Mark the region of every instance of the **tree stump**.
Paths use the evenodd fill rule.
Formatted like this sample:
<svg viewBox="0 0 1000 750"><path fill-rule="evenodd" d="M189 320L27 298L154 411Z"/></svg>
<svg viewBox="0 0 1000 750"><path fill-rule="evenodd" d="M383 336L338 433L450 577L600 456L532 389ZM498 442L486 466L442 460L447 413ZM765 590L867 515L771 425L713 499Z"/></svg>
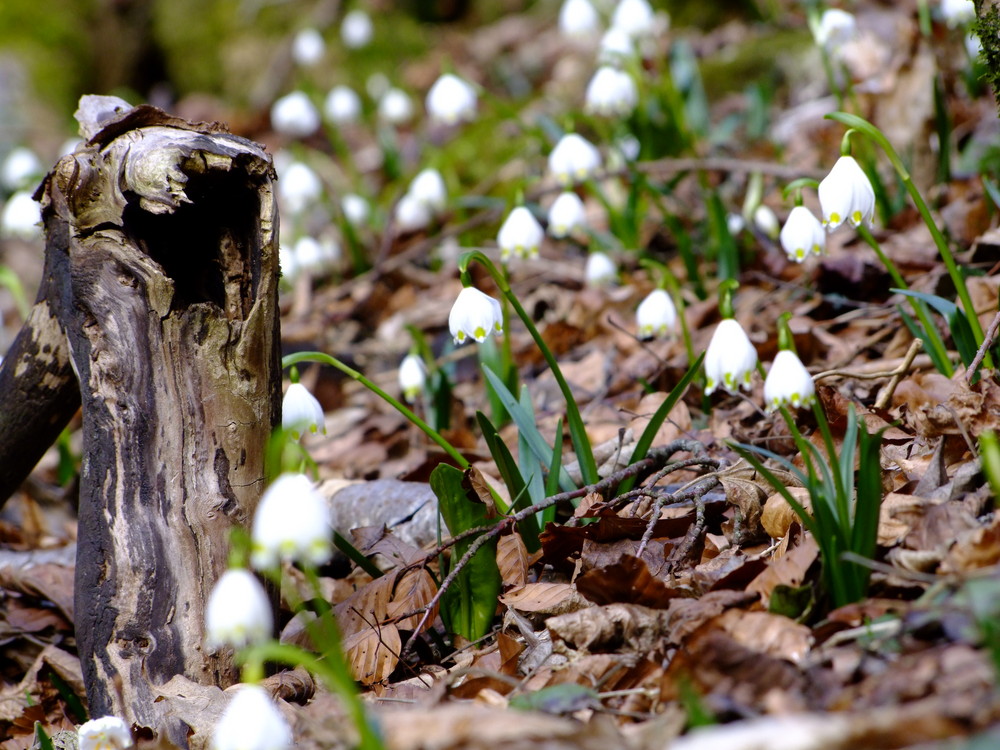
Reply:
<svg viewBox="0 0 1000 750"><path fill-rule="evenodd" d="M0 370L0 414L24 392L45 404L44 419L55 424L71 415L77 399L82 403L83 437L75 600L77 641L92 715L116 714L137 725L149 727L184 747L188 727L155 702L155 686L179 674L202 684L230 685L239 678L229 652L209 653L204 646L204 611L208 593L227 563L230 529L248 525L263 489L265 444L280 415L277 222L271 159L259 145L230 134L217 124L188 123L147 105L134 108L112 97L83 97L77 116L87 143L61 159L39 190L47 233L45 281L31 318ZM18 427L0 417L0 466L17 454ZM26 438L35 427L27 422L19 430Z"/></svg>

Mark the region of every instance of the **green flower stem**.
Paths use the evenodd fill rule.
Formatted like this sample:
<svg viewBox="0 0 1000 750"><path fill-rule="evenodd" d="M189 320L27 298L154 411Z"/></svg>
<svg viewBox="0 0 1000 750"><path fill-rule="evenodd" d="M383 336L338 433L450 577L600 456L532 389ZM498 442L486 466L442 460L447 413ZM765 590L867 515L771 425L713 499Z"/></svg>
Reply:
<svg viewBox="0 0 1000 750"><path fill-rule="evenodd" d="M982 343L984 335L964 279L946 240L934 221L927 205L898 154L883 133L867 120L847 112L837 112L826 115L827 119L832 119L858 131L869 137L882 148L901 179L930 233L952 280L965 311L977 343ZM993 368L992 361L987 354L986 365Z"/></svg>
<svg viewBox="0 0 1000 750"><path fill-rule="evenodd" d="M828 459L828 463L831 468L836 491L836 499L839 516L842 522L850 517L849 504L850 500L843 485L839 464L839 459L826 415L817 396L813 401L812 408L824 441Z"/></svg>
<svg viewBox="0 0 1000 750"><path fill-rule="evenodd" d="M384 400L420 429L432 440L436 443L463 469L468 469L471 465L458 450L448 442L445 438L411 410L362 374L332 356L319 352L301 352L286 356L282 360L282 367L286 368L300 362L316 362L329 365L339 370L364 386Z"/></svg>
<svg viewBox="0 0 1000 750"><path fill-rule="evenodd" d="M794 193L795 196L794 201L795 206L802 205L802 192L803 188L809 187L814 189L818 189L819 181L812 178L798 178L787 184L782 191L782 196L783 200L788 200L789 196Z"/></svg>
<svg viewBox="0 0 1000 750"><path fill-rule="evenodd" d="M944 374L950 378L953 373L947 351L936 326L932 320L925 304L918 299L910 298L910 304L921 323L928 338L930 345L939 356L941 362L946 365L947 370ZM893 262L884 252L878 242L864 224L857 227L857 232L874 251L883 265L887 269L897 289L905 289L909 288L902 276Z"/></svg>
<svg viewBox="0 0 1000 750"><path fill-rule="evenodd" d="M498 288L525 325L549 366L565 399L567 416L570 426L570 433L580 466L584 484L592 484L598 482L598 473L591 446L586 437L584 422L571 390L561 371L557 361L528 314L512 291L505 277L481 251L472 251L463 255L459 261L460 274L466 275L470 263L475 261L481 264L491 275Z"/></svg>

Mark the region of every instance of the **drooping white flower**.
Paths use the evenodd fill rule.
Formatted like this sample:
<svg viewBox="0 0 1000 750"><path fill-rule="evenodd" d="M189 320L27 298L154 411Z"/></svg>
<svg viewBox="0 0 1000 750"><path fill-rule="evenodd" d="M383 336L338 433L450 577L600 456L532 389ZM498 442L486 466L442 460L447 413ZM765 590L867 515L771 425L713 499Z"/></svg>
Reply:
<svg viewBox="0 0 1000 750"><path fill-rule="evenodd" d="M321 61L325 53L325 42L323 36L317 29L311 27L303 29L296 33L292 43L292 58L295 63L304 67L313 67Z"/></svg>
<svg viewBox="0 0 1000 750"><path fill-rule="evenodd" d="M211 742L211 750L287 750L292 747L293 739L291 729L264 688L257 685L241 685L226 707L213 732Z"/></svg>
<svg viewBox="0 0 1000 750"><path fill-rule="evenodd" d="M638 93L633 77L626 72L611 66L606 65L599 68L587 86L585 97L585 110L598 115L624 117L630 115L635 109L638 99Z"/></svg>
<svg viewBox="0 0 1000 750"><path fill-rule="evenodd" d="M500 303L495 299L473 287L464 287L458 296L449 314L449 329L456 344L461 344L470 338L482 344L490 333L503 334L503 317Z"/></svg>
<svg viewBox="0 0 1000 750"><path fill-rule="evenodd" d="M318 430L325 434L325 417L321 404L302 383L291 383L287 389L282 402L282 428L292 434L297 439L307 431L314 433Z"/></svg>
<svg viewBox="0 0 1000 750"><path fill-rule="evenodd" d="M370 207L368 202L363 196L352 193L345 193L341 199L341 209L345 217L350 224L355 227L359 227L367 223L370 213Z"/></svg>
<svg viewBox="0 0 1000 750"><path fill-rule="evenodd" d="M561 238L587 226L584 203L575 192L565 191L558 196L549 209L548 216L548 231L551 236Z"/></svg>
<svg viewBox="0 0 1000 750"><path fill-rule="evenodd" d="M0 235L30 240L41 236L42 230L40 223L42 219L40 205L32 197L31 191L19 191L10 196L6 203L0 216Z"/></svg>
<svg viewBox="0 0 1000 750"><path fill-rule="evenodd" d="M857 35L857 25L855 17L846 11L834 8L830 8L824 11L814 32L816 43L830 52L835 52L848 42L854 39Z"/></svg>
<svg viewBox="0 0 1000 750"><path fill-rule="evenodd" d="M427 207L433 215L439 214L447 205L447 190L443 177L437 169L431 168L425 168L415 176L408 189L408 193Z"/></svg>
<svg viewBox="0 0 1000 750"><path fill-rule="evenodd" d="M319 113L306 93L302 91L294 91L276 100L271 109L271 124L276 132L291 138L301 138L309 136L318 130L321 123Z"/></svg>
<svg viewBox="0 0 1000 750"><path fill-rule="evenodd" d="M819 184L818 194L823 216L822 224L831 232L846 220L856 227L864 223L871 226L875 205L874 191L867 176L852 156L841 156L828 174Z"/></svg>
<svg viewBox="0 0 1000 750"><path fill-rule="evenodd" d="M617 267L610 257L605 253L598 251L589 254L586 262L584 274L586 283L592 286L604 286L612 284L617 280Z"/></svg>
<svg viewBox="0 0 1000 750"><path fill-rule="evenodd" d="M763 391L765 406L768 411L773 411L781 406L805 407L811 405L815 398L815 388L813 379L794 352L789 350L779 350L765 379Z"/></svg>
<svg viewBox="0 0 1000 750"><path fill-rule="evenodd" d="M761 204L754 210L753 217L754 224L760 232L773 239L778 237L780 226L779 220L773 210L768 206Z"/></svg>
<svg viewBox="0 0 1000 750"><path fill-rule="evenodd" d="M341 38L345 46L351 49L357 49L367 46L371 41L373 34L373 24L368 14L358 8L347 13L342 20L340 31Z"/></svg>
<svg viewBox="0 0 1000 750"><path fill-rule="evenodd" d="M613 26L602 35L599 46L598 61L602 64L619 65L637 56L637 49L632 37L624 30Z"/></svg>
<svg viewBox="0 0 1000 750"><path fill-rule="evenodd" d="M341 257L340 247L334 238L327 236L321 239L317 239L309 236L303 236L298 239L293 247L293 252L295 256L295 264L298 269L314 275L321 275L328 272L334 267Z"/></svg>
<svg viewBox="0 0 1000 750"><path fill-rule="evenodd" d="M409 402L414 402L423 390L426 382L426 367L422 359L414 353L409 353L403 359L399 367L398 376L399 383L404 399Z"/></svg>
<svg viewBox="0 0 1000 750"><path fill-rule="evenodd" d="M544 233L543 228L528 208L524 206L517 206L510 213L501 226L497 237L497 241L501 251L501 261L506 262L512 257L521 258L537 258Z"/></svg>
<svg viewBox="0 0 1000 750"><path fill-rule="evenodd" d="M705 358L706 383L705 394L709 395L720 387L734 395L740 387L750 389L751 377L757 362L757 353L741 325L735 319L726 318L719 323L708 346Z"/></svg>
<svg viewBox="0 0 1000 750"><path fill-rule="evenodd" d="M975 6L973 0L940 0L939 12L941 17L951 29L959 26L963 26L976 19L976 15Z"/></svg>
<svg viewBox="0 0 1000 750"><path fill-rule="evenodd" d="M596 147L577 133L568 133L563 135L550 154L548 162L549 170L561 184L568 186L585 180L596 172L601 167L601 159L600 154Z"/></svg>
<svg viewBox="0 0 1000 750"><path fill-rule="evenodd" d="M395 207L394 220L397 229L402 232L409 232L421 230L429 226L433 220L433 216L429 206L408 191L398 202Z"/></svg>
<svg viewBox="0 0 1000 750"><path fill-rule="evenodd" d="M647 295L639 305L636 313L639 338L643 339L658 336L667 336L674 330L677 322L677 311L669 294L664 289L655 289Z"/></svg>
<svg viewBox="0 0 1000 750"><path fill-rule="evenodd" d="M238 648L263 642L272 637L273 617L270 604L263 586L249 571L242 569L231 569L224 572L212 589L206 608L206 645L211 648L226 646Z"/></svg>
<svg viewBox="0 0 1000 750"><path fill-rule="evenodd" d="M789 259L800 263L809 255L821 255L825 249L825 232L820 222L807 207L801 205L793 207L780 233L780 242Z"/></svg>
<svg viewBox="0 0 1000 750"><path fill-rule="evenodd" d="M475 120L478 96L475 88L465 80L451 73L446 73L439 77L431 87L426 98L426 109L431 120L438 121L448 125Z"/></svg>
<svg viewBox="0 0 1000 750"><path fill-rule="evenodd" d="M256 511L252 526L252 541L251 564L255 569L274 568L280 560L305 562L316 566L329 561L332 551L329 510L323 497L315 489L311 481L304 474L283 474L273 481L264 493Z"/></svg>
<svg viewBox="0 0 1000 750"><path fill-rule="evenodd" d="M6 190L11 191L29 187L29 184L38 180L44 172L40 159L29 147L16 147L10 151L0 166L0 183Z"/></svg>
<svg viewBox="0 0 1000 750"><path fill-rule="evenodd" d="M628 34L631 38L636 39L651 34L653 30L654 15L652 9L647 0L620 0L612 16L612 27L620 29Z"/></svg>
<svg viewBox="0 0 1000 750"><path fill-rule="evenodd" d="M353 89L345 85L336 85L329 92L324 102L324 113L328 121L338 126L357 121L361 114L362 106L360 97Z"/></svg>
<svg viewBox="0 0 1000 750"><path fill-rule="evenodd" d="M313 169L301 162L293 162L279 175L278 184L278 194L285 208L292 214L298 214L313 204L321 197L323 190L321 181Z"/></svg>
<svg viewBox="0 0 1000 750"><path fill-rule="evenodd" d="M558 23L560 31L566 36L578 38L585 37L596 34L600 27L600 17L590 0L564 0L559 13Z"/></svg>
<svg viewBox="0 0 1000 750"><path fill-rule="evenodd" d="M90 720L81 725L77 731L78 750L123 750L134 745L129 727L122 719L114 716L105 716L100 718Z"/></svg>
<svg viewBox="0 0 1000 750"><path fill-rule="evenodd" d="M413 105L409 96L400 89L391 86L383 95L379 101L378 110L378 115L380 119L388 123L397 125L404 124L413 118Z"/></svg>
<svg viewBox="0 0 1000 750"><path fill-rule="evenodd" d="M744 217L738 213L729 213L726 218L728 231L734 237L743 231L746 225Z"/></svg>

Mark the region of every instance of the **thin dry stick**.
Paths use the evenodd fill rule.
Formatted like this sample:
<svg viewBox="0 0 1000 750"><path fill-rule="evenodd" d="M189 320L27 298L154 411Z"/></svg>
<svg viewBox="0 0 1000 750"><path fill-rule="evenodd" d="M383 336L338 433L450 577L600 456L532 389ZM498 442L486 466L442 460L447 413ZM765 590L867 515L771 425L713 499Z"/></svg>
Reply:
<svg viewBox="0 0 1000 750"><path fill-rule="evenodd" d="M1000 325L1000 311L999 309L990 324L985 334L983 342L978 350L974 359L966 373L966 382L971 385L972 380L976 372L980 366L985 355L994 342Z"/></svg>
<svg viewBox="0 0 1000 750"><path fill-rule="evenodd" d="M879 395L874 405L874 409L885 409L888 405L894 393L904 374L908 372L918 352L922 349L923 343L921 339L914 339L909 348L903 362Z"/></svg>
<svg viewBox="0 0 1000 750"><path fill-rule="evenodd" d="M908 357L904 357L895 361L900 363L890 370L870 370L864 366L852 370L840 369L824 371L814 376L814 381L835 377L841 377L859 380L871 380L891 377L902 371L903 375L908 369L922 369L933 365L928 355L919 355L912 359L906 369L902 369L907 363Z"/></svg>

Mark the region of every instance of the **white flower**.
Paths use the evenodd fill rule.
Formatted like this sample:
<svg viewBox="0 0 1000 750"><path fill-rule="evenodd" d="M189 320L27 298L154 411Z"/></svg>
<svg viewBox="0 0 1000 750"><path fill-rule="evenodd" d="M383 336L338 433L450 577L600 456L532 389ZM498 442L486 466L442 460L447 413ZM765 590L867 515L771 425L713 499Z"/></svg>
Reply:
<svg viewBox="0 0 1000 750"><path fill-rule="evenodd" d="M966 24L976 19L975 6L973 0L941 0L939 10L941 18L945 21L950 28Z"/></svg>
<svg viewBox="0 0 1000 750"><path fill-rule="evenodd" d="M356 9L347 13L343 19L340 30L341 38L345 46L351 49L361 48L369 44L373 35L373 24L368 14L361 10Z"/></svg>
<svg viewBox="0 0 1000 750"><path fill-rule="evenodd" d="M599 68L587 86L585 97L585 111L604 116L628 116L634 111L638 98L637 88L633 79L627 72L606 65Z"/></svg>
<svg viewBox="0 0 1000 750"><path fill-rule="evenodd" d="M549 209L548 216L548 233L554 237L561 238L587 226L584 204L577 194L571 191L565 191L558 196Z"/></svg>
<svg viewBox="0 0 1000 750"><path fill-rule="evenodd" d="M655 336L666 336L675 328L677 320L677 312L673 302L668 293L662 289L654 289L639 305L636 312L639 338L651 338Z"/></svg>
<svg viewBox="0 0 1000 750"><path fill-rule="evenodd" d="M314 28L306 28L299 31L292 40L292 57L295 63L304 67L312 67L320 62L325 52L325 42L321 33Z"/></svg>
<svg viewBox="0 0 1000 750"><path fill-rule="evenodd" d="M252 543L251 564L255 569L274 568L279 560L302 561L315 565L329 561L332 551L328 509L324 499L314 488L312 482L303 474L282 474L264 492L255 514L252 527Z"/></svg>
<svg viewBox="0 0 1000 750"><path fill-rule="evenodd" d="M405 400L409 402L415 401L424 388L426 381L426 367L423 361L417 354L409 353L401 362L398 373L399 384Z"/></svg>
<svg viewBox="0 0 1000 750"><path fill-rule="evenodd" d="M754 223L758 230L772 239L778 238L780 226L778 218L772 209L766 205L760 204L755 210L753 216Z"/></svg>
<svg viewBox="0 0 1000 750"><path fill-rule="evenodd" d="M450 125L475 119L477 104L477 93L474 87L466 81L455 75L448 73L439 77L431 87L426 98L426 107L428 114L431 119Z"/></svg>
<svg viewBox="0 0 1000 750"><path fill-rule="evenodd" d="M757 362L757 353L742 327L735 319L727 318L719 323L710 342L705 358L706 383L705 394L709 395L720 387L733 394L741 387L749 390L752 375Z"/></svg>
<svg viewBox="0 0 1000 750"><path fill-rule="evenodd" d="M390 87L379 100L378 111L378 117L389 124L403 124L409 121L413 115L413 107L410 97L399 88Z"/></svg>
<svg viewBox="0 0 1000 750"><path fill-rule="evenodd" d="M612 27L620 29L634 39L650 34L653 29L654 15L652 9L647 0L620 0L612 16Z"/></svg>
<svg viewBox="0 0 1000 750"><path fill-rule="evenodd" d="M324 113L328 121L337 125L341 125L357 121L361 114L362 104L359 96L353 89L345 85L337 85L330 90L324 102Z"/></svg>
<svg viewBox="0 0 1000 750"><path fill-rule="evenodd" d="M744 218L741 214L735 213L729 213L727 216L727 228L730 234L735 237L737 235L745 228L746 223Z"/></svg>
<svg viewBox="0 0 1000 750"><path fill-rule="evenodd" d="M408 191L398 202L395 209L394 219L397 229L402 232L418 231L427 227L431 224L433 216L428 205Z"/></svg>
<svg viewBox="0 0 1000 750"><path fill-rule="evenodd" d="M299 91L294 91L278 99L273 105L271 111L271 124L275 131L283 135L293 138L307 137L317 131L321 123L319 113L306 93Z"/></svg>
<svg viewBox="0 0 1000 750"><path fill-rule="evenodd" d="M593 286L602 286L612 284L617 280L617 268L614 263L608 255L598 251L588 255L584 273L586 283Z"/></svg>
<svg viewBox="0 0 1000 750"><path fill-rule="evenodd" d="M568 186L585 180L597 171L601 165L600 153L595 146L576 133L568 133L563 136L550 153L548 162L549 170L561 184Z"/></svg>
<svg viewBox="0 0 1000 750"><path fill-rule="evenodd" d="M100 718L88 721L79 727L77 732L78 744L78 750L122 750L133 745L131 733L127 724L120 718L113 716L105 716Z"/></svg>
<svg viewBox="0 0 1000 750"><path fill-rule="evenodd" d="M841 156L828 174L819 184L818 194L823 216L823 225L831 232L847 219L855 228L864 223L871 226L875 205L874 191L868 178L852 156Z"/></svg>
<svg viewBox="0 0 1000 750"><path fill-rule="evenodd" d="M297 438L307 430L314 433L319 429L325 434L325 417L321 404L302 383L291 383L288 388L282 402L282 428ZM297 264L301 266L302 262L296 253Z"/></svg>
<svg viewBox="0 0 1000 750"><path fill-rule="evenodd" d="M432 214L437 214L445 209L447 201L447 192L445 183L441 174L436 168L426 168L416 175L408 189L408 193L427 207Z"/></svg>
<svg viewBox="0 0 1000 750"><path fill-rule="evenodd" d="M492 333L503 334L503 317L500 302L472 287L464 287L458 296L449 314L449 329L456 344L462 344L469 338L481 343Z"/></svg>
<svg viewBox="0 0 1000 750"><path fill-rule="evenodd" d="M358 227L364 225L368 220L370 213L370 207L368 201L363 197L357 194L351 193L347 193L342 196L341 201L341 209L348 222L353 226Z"/></svg>
<svg viewBox="0 0 1000 750"><path fill-rule="evenodd" d="M820 222L808 208L800 205L793 207L780 233L780 242L789 259L801 263L809 254L820 255L824 252L826 239L824 230Z"/></svg>
<svg viewBox="0 0 1000 750"><path fill-rule="evenodd" d="M303 236L297 240L293 247L296 269L315 275L320 275L329 271L335 266L341 255L340 248L336 241L330 237L319 240L309 236Z"/></svg>
<svg viewBox="0 0 1000 750"><path fill-rule="evenodd" d="M817 43L828 51L834 52L857 36L857 25L854 15L833 7L824 11L817 26L814 30L814 36Z"/></svg>
<svg viewBox="0 0 1000 750"><path fill-rule="evenodd" d="M273 619L270 603L263 586L249 571L242 569L231 569L224 572L211 591L206 608L206 643L210 649L225 646L238 648L263 642L272 637Z"/></svg>
<svg viewBox="0 0 1000 750"><path fill-rule="evenodd" d="M797 408L811 405L815 398L815 389L813 379L794 352L787 350L782 350L777 353L765 380L763 391L765 406L768 411L773 411L781 406L791 405Z"/></svg>
<svg viewBox="0 0 1000 750"><path fill-rule="evenodd" d="M598 60L600 64L621 64L625 61L635 57L637 52L633 39L626 31L617 27L610 27L603 35L600 41Z"/></svg>
<svg viewBox="0 0 1000 750"><path fill-rule="evenodd" d="M211 750L286 750L292 746L293 738L289 726L266 691L261 686L245 684L241 686L226 707L213 732L211 742Z"/></svg>
<svg viewBox="0 0 1000 750"><path fill-rule="evenodd" d="M321 197L323 191L322 184L315 171L302 162L292 162L278 179L278 194L286 209L293 214L298 214L315 202Z"/></svg>
<svg viewBox="0 0 1000 750"><path fill-rule="evenodd" d="M42 236L42 230L40 223L42 219L40 205L32 197L31 191L19 191L10 196L0 215L0 235L17 237L28 240Z"/></svg>
<svg viewBox="0 0 1000 750"><path fill-rule="evenodd" d="M498 233L497 241L501 251L501 261L507 262L511 257L524 258L536 258L544 235L544 230L529 209L524 206L518 206L513 209L502 224Z"/></svg>
<svg viewBox="0 0 1000 750"><path fill-rule="evenodd" d="M8 190L12 191L28 187L29 183L41 177L44 172L41 162L35 153L27 147L18 147L11 150L0 166L0 183Z"/></svg>
<svg viewBox="0 0 1000 750"><path fill-rule="evenodd" d="M595 33L599 30L600 22L599 15L590 0L564 0L560 10L558 24L562 34L572 37L585 37Z"/></svg>

